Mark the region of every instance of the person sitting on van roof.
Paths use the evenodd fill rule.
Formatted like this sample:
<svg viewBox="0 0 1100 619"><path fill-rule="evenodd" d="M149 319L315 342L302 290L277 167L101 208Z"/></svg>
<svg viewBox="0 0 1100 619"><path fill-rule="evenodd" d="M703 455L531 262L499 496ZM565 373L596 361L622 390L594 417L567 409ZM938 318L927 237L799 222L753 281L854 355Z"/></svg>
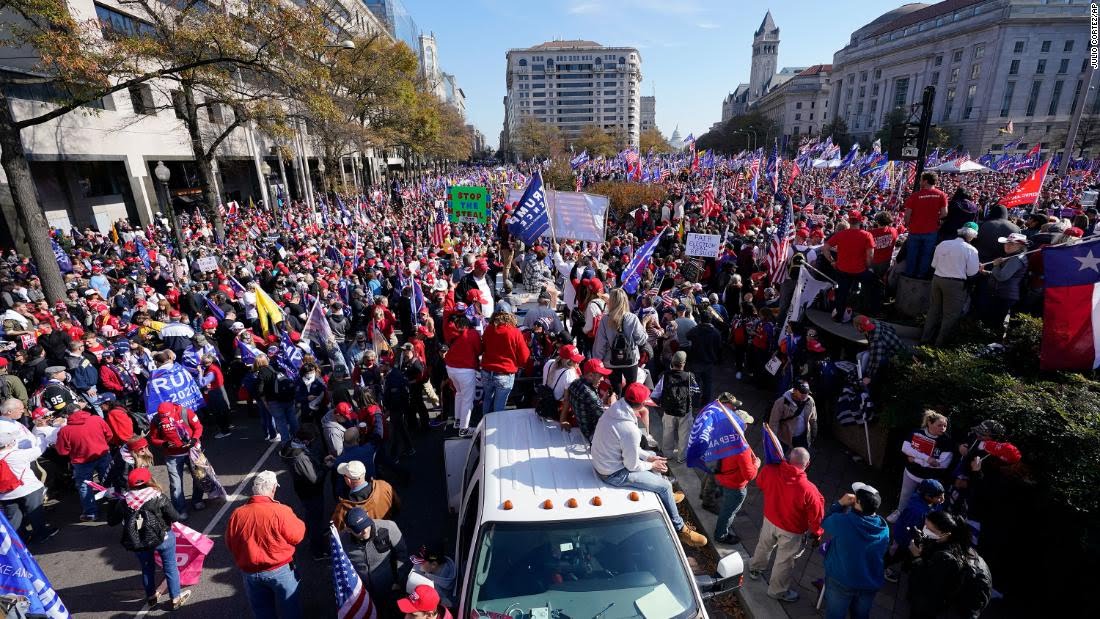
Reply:
<svg viewBox="0 0 1100 619"><path fill-rule="evenodd" d="M607 369L599 359L589 359L583 363L581 379L573 381L568 388L568 398L571 411L583 436L591 443L598 419L603 415L605 408L603 401L598 391L598 386L612 371ZM568 424L563 424L564 429L568 430Z"/></svg>
<svg viewBox="0 0 1100 619"><path fill-rule="evenodd" d="M636 488L653 492L660 498L683 544L695 547L706 546L707 538L697 532L683 521L678 512L677 504L684 499L683 493L673 492L671 483L660 474L668 471L667 459L640 448L642 435L638 424L640 416L648 411L647 406L655 405L650 399L650 390L642 384L632 383L624 389L624 398L616 402L599 418L592 440L591 455L595 470L600 479L611 486Z"/></svg>

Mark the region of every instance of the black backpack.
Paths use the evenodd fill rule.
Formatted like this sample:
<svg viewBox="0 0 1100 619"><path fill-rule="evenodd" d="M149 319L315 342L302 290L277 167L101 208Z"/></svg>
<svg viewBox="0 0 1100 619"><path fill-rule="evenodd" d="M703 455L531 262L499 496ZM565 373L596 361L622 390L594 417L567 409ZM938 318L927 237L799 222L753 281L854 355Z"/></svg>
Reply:
<svg viewBox="0 0 1100 619"><path fill-rule="evenodd" d="M974 549L969 549L962 559L961 578L961 583L955 598L955 604L958 609L963 611L970 617L976 617L984 610L991 600L993 590L991 571L982 557Z"/></svg>
<svg viewBox="0 0 1100 619"><path fill-rule="evenodd" d="M679 417L689 414L692 407L691 400L691 373L684 371L674 371L665 374L660 403L663 414Z"/></svg>
<svg viewBox="0 0 1100 619"><path fill-rule="evenodd" d="M167 530L167 525L161 517L148 508L150 500L136 510L131 510L125 519L121 539L122 546L131 551L148 551L156 548L164 541Z"/></svg>
<svg viewBox="0 0 1100 619"><path fill-rule="evenodd" d="M150 418L144 411L128 408L123 410L125 410L131 421L133 426L134 436L148 436L150 428Z"/></svg>
<svg viewBox="0 0 1100 619"><path fill-rule="evenodd" d="M389 371L385 378L383 386L383 395L384 403L388 408L401 407L408 405L410 393L409 388L409 382L403 371L399 368L395 367Z"/></svg>
<svg viewBox="0 0 1100 619"><path fill-rule="evenodd" d="M610 350L610 361L609 365L612 367L629 367L638 364L638 349L626 336L623 330L625 326L626 318L625 316L620 324L619 328L614 337Z"/></svg>
<svg viewBox="0 0 1100 619"><path fill-rule="evenodd" d="M274 394L282 401L288 401L293 398L296 392L296 385L294 380L281 371L276 371L276 378L274 382Z"/></svg>

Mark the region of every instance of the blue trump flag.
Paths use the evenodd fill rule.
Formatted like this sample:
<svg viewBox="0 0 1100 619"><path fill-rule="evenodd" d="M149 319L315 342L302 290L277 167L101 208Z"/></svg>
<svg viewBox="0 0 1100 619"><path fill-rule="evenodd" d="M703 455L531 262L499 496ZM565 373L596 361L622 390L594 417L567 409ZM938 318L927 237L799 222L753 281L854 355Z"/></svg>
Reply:
<svg viewBox="0 0 1100 619"><path fill-rule="evenodd" d="M782 445L768 424L766 422L763 427L762 440L763 438L763 457L762 459L764 464L777 464L785 461L785 454Z"/></svg>
<svg viewBox="0 0 1100 619"><path fill-rule="evenodd" d="M744 435L745 429L743 420L730 408L715 400L699 411L692 428L685 457L687 464L692 467L708 471L706 463L713 462L742 453L749 447Z"/></svg>
<svg viewBox="0 0 1100 619"><path fill-rule="evenodd" d="M61 273L69 273L73 272L73 265L70 257L61 247L57 242L56 239L51 238L52 249L57 261Z"/></svg>
<svg viewBox="0 0 1100 619"><path fill-rule="evenodd" d="M0 588L6 594L12 594L25 597L29 604L26 615L46 617L50 619L66 619L70 617L69 612L33 556L28 551L5 515L0 512Z"/></svg>
<svg viewBox="0 0 1100 619"><path fill-rule="evenodd" d="M138 255L146 269L150 269L150 257L148 251L144 245L140 240L135 238L134 242Z"/></svg>
<svg viewBox="0 0 1100 619"><path fill-rule="evenodd" d="M290 379L297 380L303 362L304 354L303 350L293 344L287 333L283 332L280 336L279 344L280 354L276 359L278 365Z"/></svg>
<svg viewBox="0 0 1100 619"><path fill-rule="evenodd" d="M155 369L151 372L145 392L146 415L153 416L162 402L169 401L178 404L182 407L194 410L198 410L206 405L200 389L194 378L185 366L179 363L173 363L169 366Z"/></svg>
<svg viewBox="0 0 1100 619"><path fill-rule="evenodd" d="M664 233L669 228L664 228L658 234L641 246L622 273L623 289L633 295L636 291L641 278L641 272L646 266L655 249L656 245L660 240Z"/></svg>
<svg viewBox="0 0 1100 619"><path fill-rule="evenodd" d="M239 339L235 339L235 343L243 363L250 365L254 362L256 358L261 352L258 348Z"/></svg>
<svg viewBox="0 0 1100 619"><path fill-rule="evenodd" d="M209 311L210 311L212 315L220 321L225 319L225 314L217 304L208 296L205 297L205 302Z"/></svg>
<svg viewBox="0 0 1100 619"><path fill-rule="evenodd" d="M508 222L509 232L527 245L530 245L550 228L549 215L541 173L536 170Z"/></svg>

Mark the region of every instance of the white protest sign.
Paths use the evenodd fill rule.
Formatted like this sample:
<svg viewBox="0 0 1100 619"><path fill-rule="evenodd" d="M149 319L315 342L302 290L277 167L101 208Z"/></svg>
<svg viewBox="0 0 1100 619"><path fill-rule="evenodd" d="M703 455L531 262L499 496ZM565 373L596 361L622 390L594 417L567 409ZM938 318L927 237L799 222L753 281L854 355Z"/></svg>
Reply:
<svg viewBox="0 0 1100 619"><path fill-rule="evenodd" d="M218 265L216 257L210 256L206 256L196 260L196 266L203 272L213 271L218 269Z"/></svg>
<svg viewBox="0 0 1100 619"><path fill-rule="evenodd" d="M721 242L721 235L715 234L688 233L685 249L685 255L712 258L717 258Z"/></svg>

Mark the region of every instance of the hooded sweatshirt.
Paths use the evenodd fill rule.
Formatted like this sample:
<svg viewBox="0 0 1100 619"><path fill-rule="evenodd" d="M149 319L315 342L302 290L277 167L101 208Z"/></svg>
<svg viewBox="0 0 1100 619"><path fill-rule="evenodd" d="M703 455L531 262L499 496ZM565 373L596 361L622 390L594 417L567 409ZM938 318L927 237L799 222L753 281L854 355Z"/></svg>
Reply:
<svg viewBox="0 0 1100 619"><path fill-rule="evenodd" d="M820 526L824 513L824 499L815 485L808 480L805 471L786 462L761 466L755 482L765 495L764 516L777 527L790 533L797 534L810 533L820 535L821 531Z"/></svg>
<svg viewBox="0 0 1100 619"><path fill-rule="evenodd" d="M112 438L111 429L103 419L84 410L78 410L70 415L65 426L59 430L56 448L59 455L68 456L73 464L79 464L95 461L109 453L108 441Z"/></svg>
<svg viewBox="0 0 1100 619"><path fill-rule="evenodd" d="M624 398L611 406L599 417L591 442L591 456L596 473L607 476L625 468L633 472L651 470L653 465L648 460L654 453L641 449L641 433L635 413Z"/></svg>
<svg viewBox="0 0 1100 619"><path fill-rule="evenodd" d="M884 584L884 556L890 542L889 529L884 519L878 515L866 516L852 509L845 508L835 502L821 526L832 537L825 559L825 568L827 576L836 580L846 587L861 590L877 590Z"/></svg>
<svg viewBox="0 0 1100 619"><path fill-rule="evenodd" d="M440 596L441 605L448 607L454 607L454 603L456 579L456 570L455 565L452 559L444 556L445 562L441 567L438 573L429 573L423 570L422 564L418 564L414 566L413 571L422 576L432 581L437 592Z"/></svg>

